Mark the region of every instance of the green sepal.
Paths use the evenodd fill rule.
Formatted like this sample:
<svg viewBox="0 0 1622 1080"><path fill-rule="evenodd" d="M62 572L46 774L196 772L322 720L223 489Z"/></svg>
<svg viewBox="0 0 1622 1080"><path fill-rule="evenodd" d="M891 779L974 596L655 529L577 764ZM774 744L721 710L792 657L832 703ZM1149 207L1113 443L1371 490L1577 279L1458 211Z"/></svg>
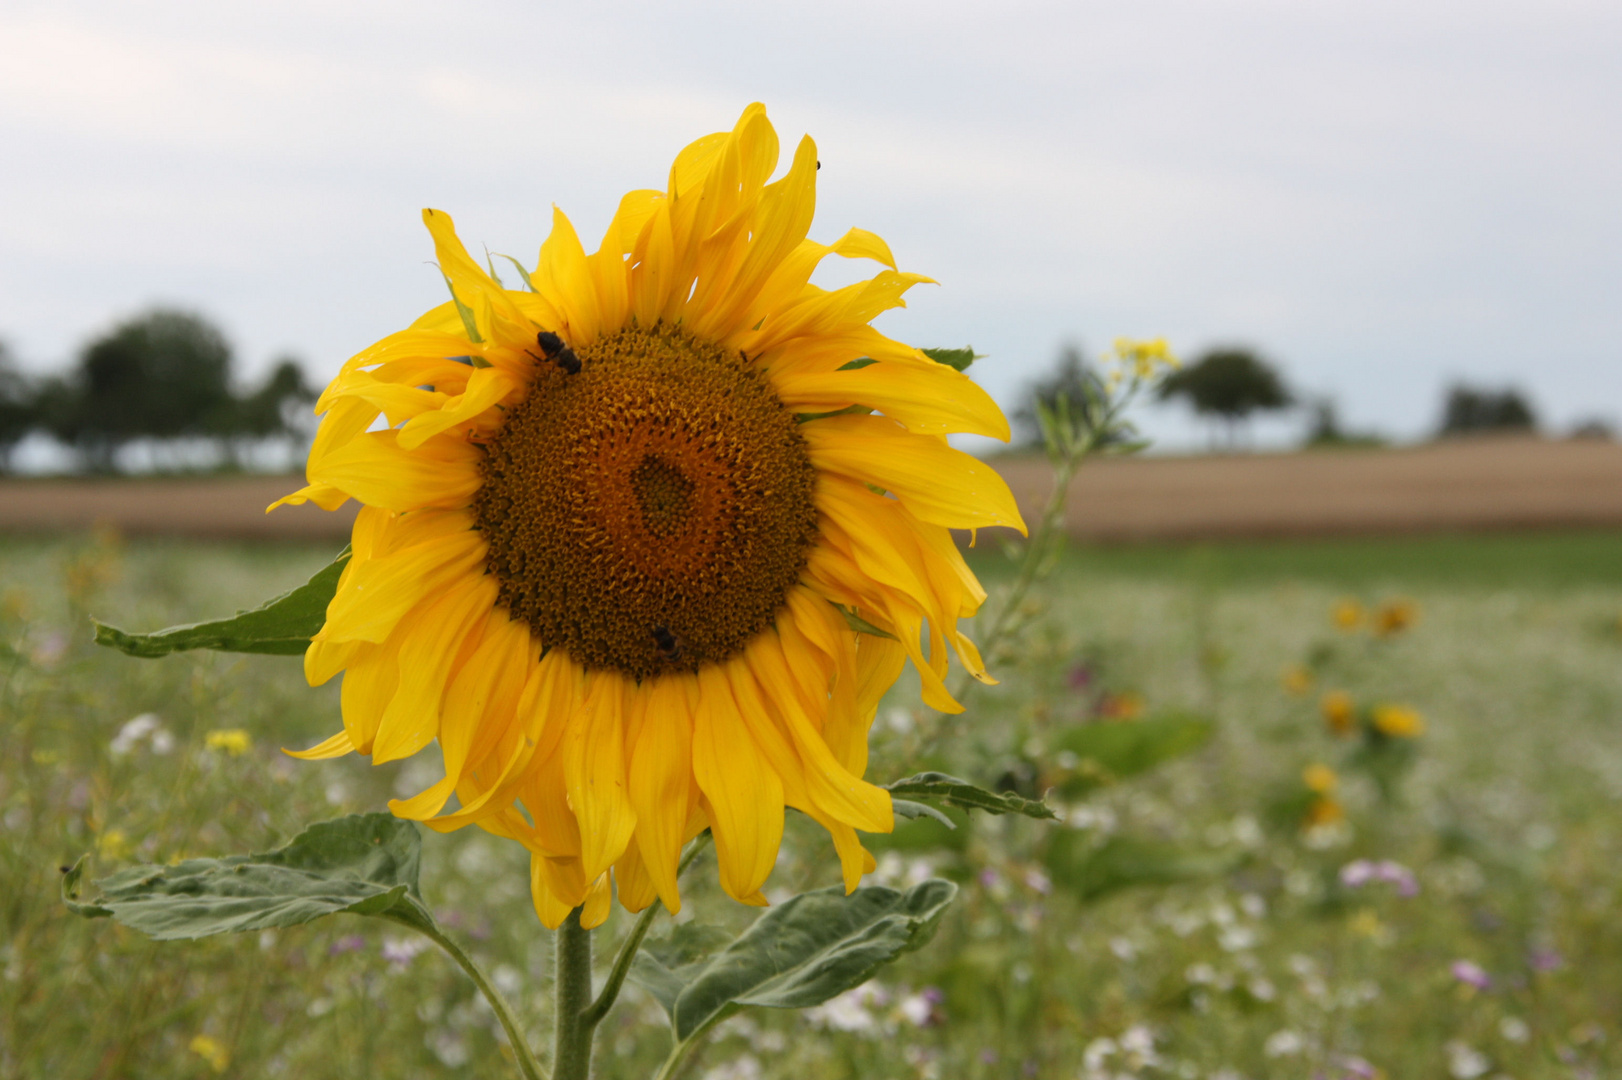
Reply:
<svg viewBox="0 0 1622 1080"><path fill-rule="evenodd" d="M942 348L924 348L920 350L932 360L950 367L960 372L964 371L977 360L984 357L975 353L971 345L965 347L952 349Z"/></svg>
<svg viewBox="0 0 1622 1080"><path fill-rule="evenodd" d="M496 253L497 257L503 258L510 262L520 275L525 290L531 293L535 292L530 273L519 260L509 255ZM492 276L494 277L494 271L492 265ZM487 252L487 260L491 254Z"/></svg>
<svg viewBox="0 0 1622 1080"><path fill-rule="evenodd" d="M335 594L341 573L351 554L347 545L333 562L316 573L308 582L254 609L223 619L173 627L147 634L132 634L93 619L96 644L115 648L135 657L156 658L175 652L198 649L280 655L301 655L325 623L326 609Z"/></svg>
<svg viewBox="0 0 1622 1080"><path fill-rule="evenodd" d="M843 615L850 629L856 632L873 636L896 640L894 635L877 627L863 619L852 610L840 605L835 604L836 609Z"/></svg>
<svg viewBox="0 0 1622 1080"><path fill-rule="evenodd" d="M819 1004L866 981L879 967L928 942L957 889L951 882L932 878L903 893L883 886L865 886L848 895L838 886L801 894L767 911L736 940L708 957L672 968L652 950L638 954L629 976L652 993L665 1008L678 1042L688 1041L744 1007L803 1008Z"/></svg>
<svg viewBox="0 0 1622 1080"><path fill-rule="evenodd" d="M995 815L1014 814L1041 820L1054 820L1058 815L1040 799L1030 799L1011 792L992 792L959 778L937 772L924 772L884 786L894 796L926 799L967 810L981 810Z"/></svg>
<svg viewBox="0 0 1622 1080"><path fill-rule="evenodd" d="M188 859L171 866L144 865L129 868L95 882L99 895L89 903L77 902L83 859L63 876L62 898L72 911L87 917L108 917L159 940L192 939L223 933L252 931L297 925L328 915L342 913L385 917L421 930L435 931L435 923L419 892L420 834L416 825L385 813L351 815L310 826L285 846L271 852L212 859Z"/></svg>
<svg viewBox="0 0 1622 1080"><path fill-rule="evenodd" d="M453 303L462 321L466 335L471 342L481 344L484 340L478 329L476 319L472 310L458 296L448 275L444 275L442 271L446 286L451 295Z"/></svg>

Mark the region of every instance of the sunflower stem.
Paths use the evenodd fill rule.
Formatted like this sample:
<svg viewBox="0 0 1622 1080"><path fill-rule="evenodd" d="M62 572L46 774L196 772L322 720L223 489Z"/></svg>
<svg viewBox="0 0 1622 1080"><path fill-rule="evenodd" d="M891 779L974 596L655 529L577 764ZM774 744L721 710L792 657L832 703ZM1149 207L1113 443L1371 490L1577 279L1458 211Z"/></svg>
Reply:
<svg viewBox="0 0 1622 1080"><path fill-rule="evenodd" d="M595 1020L588 1022L587 1012L591 999L592 933L580 925L581 908L575 908L555 931L555 1030L553 1080L589 1080Z"/></svg>
<svg viewBox="0 0 1622 1080"><path fill-rule="evenodd" d="M452 939L443 934L437 927L426 927L415 921L397 921L425 935L438 944L469 977L490 1005L508 1038L523 1080L547 1080L547 1074L534 1055L515 1012L509 1004L469 954Z"/></svg>

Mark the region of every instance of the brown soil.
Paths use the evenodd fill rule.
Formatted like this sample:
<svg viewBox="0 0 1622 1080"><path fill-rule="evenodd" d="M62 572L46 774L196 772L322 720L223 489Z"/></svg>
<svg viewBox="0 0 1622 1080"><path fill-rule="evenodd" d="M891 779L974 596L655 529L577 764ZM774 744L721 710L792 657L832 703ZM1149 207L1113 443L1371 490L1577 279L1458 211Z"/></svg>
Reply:
<svg viewBox="0 0 1622 1080"><path fill-rule="evenodd" d="M1072 486L1066 525L1076 538L1106 541L1382 534L1524 528L1622 526L1622 445L1604 441L1547 441L1535 439L1469 439L1395 450L1356 450L1095 461L1084 467ZM221 477L105 480L0 480L0 532L76 531L107 523L129 534L297 540L346 539L357 507L352 502L333 514L308 505L263 513L266 505L301 485L297 477ZM994 463L1007 479L1032 525L1051 486L1051 472L1043 459L1010 456Z"/></svg>

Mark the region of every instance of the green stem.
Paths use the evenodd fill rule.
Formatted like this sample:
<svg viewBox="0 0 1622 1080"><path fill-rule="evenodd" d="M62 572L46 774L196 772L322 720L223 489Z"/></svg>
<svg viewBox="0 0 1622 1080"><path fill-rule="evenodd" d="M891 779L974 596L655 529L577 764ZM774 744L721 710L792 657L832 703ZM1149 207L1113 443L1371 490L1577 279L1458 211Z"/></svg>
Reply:
<svg viewBox="0 0 1622 1080"><path fill-rule="evenodd" d="M592 943L590 931L580 925L581 908L575 908L555 931L554 1001L555 1005L554 1080L589 1080L594 1024L588 1024L586 1014L591 998Z"/></svg>
<svg viewBox="0 0 1622 1080"><path fill-rule="evenodd" d="M632 930L620 947L607 980L596 999L583 1014L583 1021L588 1027L588 1032L604 1019L617 999L637 953L661 907L656 901L642 912ZM677 873L678 877L707 845L710 834L705 831L691 843L679 862Z"/></svg>
<svg viewBox="0 0 1622 1080"><path fill-rule="evenodd" d="M511 1007L470 956L436 928L413 921L397 920L430 938L445 951L470 978L491 1006L508 1038L524 1080L547 1080L547 1073L536 1058Z"/></svg>
<svg viewBox="0 0 1622 1080"><path fill-rule="evenodd" d="M709 1034L717 1025L741 1011L742 1007L734 1003L720 1010L705 1024L686 1038L675 1043L653 1080L675 1080L686 1073L696 1062L696 1052L707 1043Z"/></svg>

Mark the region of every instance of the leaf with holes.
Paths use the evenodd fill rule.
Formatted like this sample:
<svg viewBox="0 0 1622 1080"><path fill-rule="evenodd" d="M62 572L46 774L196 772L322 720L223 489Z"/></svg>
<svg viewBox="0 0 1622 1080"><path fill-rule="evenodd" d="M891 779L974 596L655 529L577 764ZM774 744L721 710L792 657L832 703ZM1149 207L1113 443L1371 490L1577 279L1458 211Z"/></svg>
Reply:
<svg viewBox="0 0 1622 1080"><path fill-rule="evenodd" d="M1011 813L1037 819L1056 820L1055 812L1040 800L1030 799L1011 792L992 792L959 778L936 772L924 772L886 785L892 796L937 802L967 810L980 810L996 815Z"/></svg>
<svg viewBox="0 0 1622 1080"><path fill-rule="evenodd" d="M302 655L324 624L328 605L336 592L339 578L350 556L348 547L330 564L315 574L307 583L267 602L262 607L224 619L174 627L148 634L132 634L95 620L95 642L138 657L155 658L179 651L199 649L281 655Z"/></svg>
<svg viewBox="0 0 1622 1080"><path fill-rule="evenodd" d="M336 913L382 916L427 931L435 924L419 893L420 835L416 825L381 813L348 816L310 826L282 848L267 853L186 860L171 866L144 865L126 869L96 882L97 897L83 902L78 897L83 860L63 877L63 899L70 909L87 917L107 917L162 941L296 925Z"/></svg>

